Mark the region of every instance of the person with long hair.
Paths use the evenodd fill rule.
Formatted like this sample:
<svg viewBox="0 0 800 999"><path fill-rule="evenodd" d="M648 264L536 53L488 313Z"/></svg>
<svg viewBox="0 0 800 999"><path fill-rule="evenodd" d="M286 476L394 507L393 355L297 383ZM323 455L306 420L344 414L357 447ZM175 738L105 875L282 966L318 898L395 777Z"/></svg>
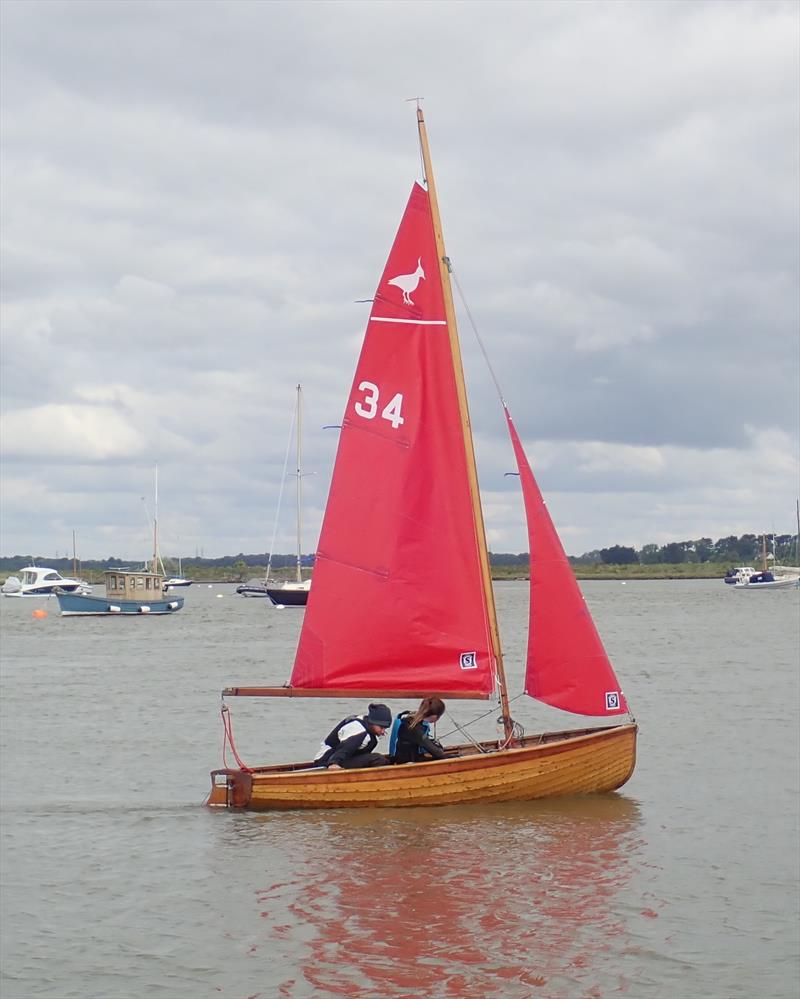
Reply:
<svg viewBox="0 0 800 999"><path fill-rule="evenodd" d="M405 711L400 713L395 720L390 737L389 754L393 763L400 764L445 758L446 754L440 743L433 738L432 728L445 712L445 704L441 699L434 697L425 697L416 712Z"/></svg>

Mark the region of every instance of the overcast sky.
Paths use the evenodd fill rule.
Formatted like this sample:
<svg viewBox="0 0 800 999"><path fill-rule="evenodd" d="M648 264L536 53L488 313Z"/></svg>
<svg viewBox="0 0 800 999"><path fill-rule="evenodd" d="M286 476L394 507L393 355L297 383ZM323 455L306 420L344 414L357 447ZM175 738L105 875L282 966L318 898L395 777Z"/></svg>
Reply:
<svg viewBox="0 0 800 999"><path fill-rule="evenodd" d="M340 422L368 313L375 288L420 162L412 96L424 101L448 252L567 551L763 531L793 532L798 480L798 123L800 8L795 2L286 3L274 2L2 2L2 554L67 554L76 530L80 557L146 558L154 463L158 462L163 554L263 552L270 546L297 381L304 387L304 551L314 550L330 478ZM461 331L490 546L494 551L527 551L518 480L493 386L463 315ZM275 550L294 549L290 481Z"/></svg>

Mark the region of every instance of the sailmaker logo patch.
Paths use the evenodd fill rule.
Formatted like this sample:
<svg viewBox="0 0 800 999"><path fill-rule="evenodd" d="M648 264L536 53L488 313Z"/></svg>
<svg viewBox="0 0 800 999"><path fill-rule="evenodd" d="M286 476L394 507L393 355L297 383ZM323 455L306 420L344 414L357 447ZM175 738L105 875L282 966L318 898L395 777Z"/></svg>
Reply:
<svg viewBox="0 0 800 999"><path fill-rule="evenodd" d="M615 691L610 692L605 693L606 710L615 710L619 709L620 703L620 697L619 692Z"/></svg>
<svg viewBox="0 0 800 999"><path fill-rule="evenodd" d="M477 661L476 652L463 652L460 656L460 665L462 669L473 669L477 668Z"/></svg>

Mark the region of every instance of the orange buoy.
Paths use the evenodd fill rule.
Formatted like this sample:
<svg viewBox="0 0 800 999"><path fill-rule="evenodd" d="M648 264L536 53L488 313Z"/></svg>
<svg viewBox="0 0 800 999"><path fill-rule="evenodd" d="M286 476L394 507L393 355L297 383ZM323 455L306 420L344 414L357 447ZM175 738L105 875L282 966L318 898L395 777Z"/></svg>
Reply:
<svg viewBox="0 0 800 999"><path fill-rule="evenodd" d="M44 619L47 615L47 611L43 609L39 608L32 612L32 616L37 619Z"/></svg>

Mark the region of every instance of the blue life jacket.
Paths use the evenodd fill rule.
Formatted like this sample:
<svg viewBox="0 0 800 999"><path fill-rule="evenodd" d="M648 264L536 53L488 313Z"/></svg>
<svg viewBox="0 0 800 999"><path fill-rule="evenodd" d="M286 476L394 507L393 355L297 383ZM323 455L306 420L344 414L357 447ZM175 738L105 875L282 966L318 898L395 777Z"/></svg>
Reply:
<svg viewBox="0 0 800 999"><path fill-rule="evenodd" d="M411 711L405 711L398 714L393 723L390 735L389 750L389 757L392 758L396 755L397 744L400 727L404 721L410 716ZM426 737L430 737L431 728L430 724L423 720L420 724Z"/></svg>

